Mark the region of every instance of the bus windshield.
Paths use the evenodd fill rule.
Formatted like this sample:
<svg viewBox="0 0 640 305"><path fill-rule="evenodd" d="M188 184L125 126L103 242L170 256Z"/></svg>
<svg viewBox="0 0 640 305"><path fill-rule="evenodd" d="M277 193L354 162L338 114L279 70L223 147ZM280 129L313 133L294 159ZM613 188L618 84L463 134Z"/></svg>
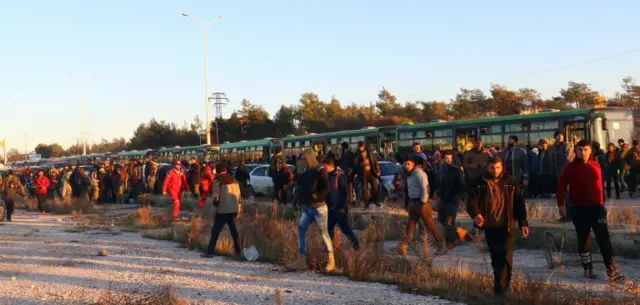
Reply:
<svg viewBox="0 0 640 305"><path fill-rule="evenodd" d="M607 129L606 134L608 143L617 143L618 139L623 139L627 143L631 143L634 137L634 124L633 117L631 111L617 111L615 112L605 112L607 120Z"/></svg>

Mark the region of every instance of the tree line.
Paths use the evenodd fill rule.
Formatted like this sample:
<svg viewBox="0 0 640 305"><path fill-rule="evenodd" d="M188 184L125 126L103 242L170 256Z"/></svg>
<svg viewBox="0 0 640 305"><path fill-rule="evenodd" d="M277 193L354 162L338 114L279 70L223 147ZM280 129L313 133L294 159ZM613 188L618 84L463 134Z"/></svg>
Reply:
<svg viewBox="0 0 640 305"><path fill-rule="evenodd" d="M544 99L536 89L528 88L511 89L494 83L487 93L480 89L461 88L456 96L447 101L422 100L401 102L390 91L383 87L377 94L377 99L368 105L342 103L337 97L333 96L327 101L320 98L316 93L308 92L302 94L297 104L282 105L272 117L264 108L244 98L241 103L241 109L232 113L229 118L213 121L211 128L212 143L232 142L270 137L281 137L291 134L320 133L344 130L357 129L368 126L390 126L409 121L417 123L438 120L457 120L491 116L499 116L534 112L546 109L594 108L608 106L614 106L640 109L640 86L632 77L625 77L621 83L621 90L613 96L605 97L585 83L571 81L555 96ZM121 137L110 140L103 139L98 143L93 143L87 147L88 153L118 152L124 150L135 150L166 147L198 145L204 143L204 124L197 115L193 121L178 127L175 123L153 119L138 126L129 140ZM42 143L35 146L35 152L41 154L43 158L77 155L82 152L82 144L76 144L66 149L56 143L48 144ZM9 161L24 160L25 156L13 148L7 152Z"/></svg>

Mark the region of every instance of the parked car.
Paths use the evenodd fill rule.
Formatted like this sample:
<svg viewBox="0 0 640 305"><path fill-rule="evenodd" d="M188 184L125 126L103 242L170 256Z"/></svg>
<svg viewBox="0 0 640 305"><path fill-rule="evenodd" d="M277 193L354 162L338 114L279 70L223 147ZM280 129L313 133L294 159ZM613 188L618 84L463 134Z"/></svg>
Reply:
<svg viewBox="0 0 640 305"><path fill-rule="evenodd" d="M268 195L272 193L273 187L273 182L271 177L269 174L269 165L258 165L250 171L250 179L249 184L254 195ZM292 172L295 172L295 166L287 164L287 165Z"/></svg>
<svg viewBox="0 0 640 305"><path fill-rule="evenodd" d="M393 181L396 174L403 171L403 168L399 164L388 161L379 161L380 171L381 169L380 180L380 198L387 198L389 195L394 193Z"/></svg>

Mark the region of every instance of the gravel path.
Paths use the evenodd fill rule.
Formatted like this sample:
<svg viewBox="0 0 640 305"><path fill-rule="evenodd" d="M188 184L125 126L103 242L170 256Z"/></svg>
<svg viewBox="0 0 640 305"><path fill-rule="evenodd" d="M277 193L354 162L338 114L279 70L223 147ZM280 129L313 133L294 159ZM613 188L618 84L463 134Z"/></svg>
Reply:
<svg viewBox="0 0 640 305"><path fill-rule="evenodd" d="M310 272L296 273L283 273L275 270L274 265L260 263L238 262L224 258L202 259L198 253L179 248L175 243L145 239L137 233L120 232L117 228L76 233L64 231L74 226L73 222L62 221L59 216L41 216L20 211L14 218L14 222L0 226L0 305L11 304L91 304L111 285L117 288L137 288L147 291L162 285L170 284L192 304L275 304L275 288L281 289L284 304L411 304L438 305L455 303L434 298L401 293L394 286L372 283L354 282L341 277L329 277ZM109 256L96 256L100 249L108 250Z"/></svg>

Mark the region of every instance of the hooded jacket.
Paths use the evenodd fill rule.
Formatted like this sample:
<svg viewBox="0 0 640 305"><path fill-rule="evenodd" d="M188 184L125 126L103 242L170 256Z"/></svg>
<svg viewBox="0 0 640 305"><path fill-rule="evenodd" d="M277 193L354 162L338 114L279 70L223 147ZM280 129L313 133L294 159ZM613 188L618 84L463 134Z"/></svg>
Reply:
<svg viewBox="0 0 640 305"><path fill-rule="evenodd" d="M44 175L40 176L38 176L34 181L35 190L36 194L46 194L50 185L50 183L49 178L48 178Z"/></svg>
<svg viewBox="0 0 640 305"><path fill-rule="evenodd" d="M176 172L175 168L171 168L168 172L163 184L163 193L168 193L173 196L178 196L181 192L185 190L189 190L189 186L185 175L182 170Z"/></svg>
<svg viewBox="0 0 640 305"><path fill-rule="evenodd" d="M217 207L216 214L234 214L239 213L241 203L241 194L238 182L228 173L218 174L213 185L213 189L214 199L213 204Z"/></svg>
<svg viewBox="0 0 640 305"><path fill-rule="evenodd" d="M25 191L23 186L18 177L14 175L10 175L5 178L1 187L1 193L4 200L10 201L15 200L17 194L18 195L25 196Z"/></svg>
<svg viewBox="0 0 640 305"><path fill-rule="evenodd" d="M329 181L328 174L325 168L317 161L315 152L309 148L303 152L308 164L308 168L301 176L299 180L299 199L302 204L308 206L315 208L326 206L325 202L327 194L329 191Z"/></svg>

